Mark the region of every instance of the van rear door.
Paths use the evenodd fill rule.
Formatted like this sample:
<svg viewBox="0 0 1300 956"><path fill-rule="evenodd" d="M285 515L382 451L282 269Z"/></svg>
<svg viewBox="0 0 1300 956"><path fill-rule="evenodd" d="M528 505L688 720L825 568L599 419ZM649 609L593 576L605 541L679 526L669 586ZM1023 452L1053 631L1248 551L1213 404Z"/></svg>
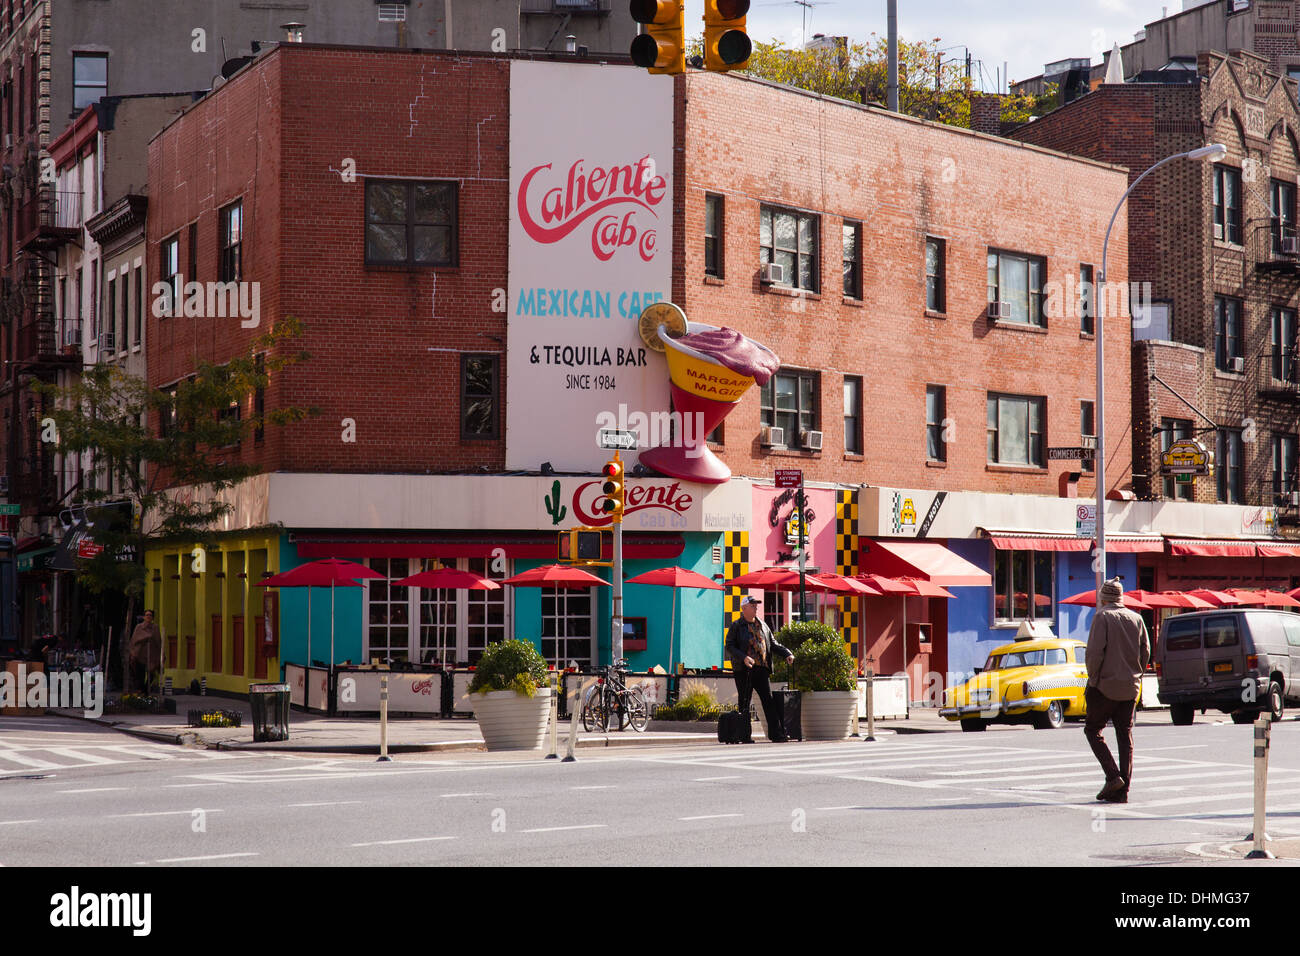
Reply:
<svg viewBox="0 0 1300 956"><path fill-rule="evenodd" d="M1245 671L1245 665L1239 616L1235 614L1205 616L1203 623L1203 646L1205 673L1208 677L1208 687L1212 690L1240 687Z"/></svg>
<svg viewBox="0 0 1300 956"><path fill-rule="evenodd" d="M1161 694L1168 690L1184 690L1202 687L1206 673L1202 647L1201 616L1186 615L1170 618L1164 622L1160 637L1160 652L1162 664L1160 678Z"/></svg>

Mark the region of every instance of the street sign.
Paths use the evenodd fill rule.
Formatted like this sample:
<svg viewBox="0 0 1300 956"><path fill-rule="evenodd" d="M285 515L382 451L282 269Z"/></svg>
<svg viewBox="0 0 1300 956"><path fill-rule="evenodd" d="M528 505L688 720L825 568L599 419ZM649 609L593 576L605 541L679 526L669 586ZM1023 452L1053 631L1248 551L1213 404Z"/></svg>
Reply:
<svg viewBox="0 0 1300 956"><path fill-rule="evenodd" d="M775 486L778 488L800 488L803 484L803 472L799 469L777 469L775 473Z"/></svg>
<svg viewBox="0 0 1300 956"><path fill-rule="evenodd" d="M1074 446L1070 447L1048 447L1048 460L1083 460L1095 457L1095 449L1084 446Z"/></svg>
<svg viewBox="0 0 1300 956"><path fill-rule="evenodd" d="M0 505L0 515L7 516L17 516L21 514L21 505L17 503L4 503Z"/></svg>
<svg viewBox="0 0 1300 956"><path fill-rule="evenodd" d="M599 429L598 434L598 448L612 450L636 450L638 446L636 432L613 429Z"/></svg>
<svg viewBox="0 0 1300 956"><path fill-rule="evenodd" d="M1093 450L1097 449L1097 440L1096 436L1081 436L1081 444L1083 448Z"/></svg>
<svg viewBox="0 0 1300 956"><path fill-rule="evenodd" d="M1097 513L1095 504L1078 504L1076 508L1076 537L1085 538L1096 538L1096 521Z"/></svg>

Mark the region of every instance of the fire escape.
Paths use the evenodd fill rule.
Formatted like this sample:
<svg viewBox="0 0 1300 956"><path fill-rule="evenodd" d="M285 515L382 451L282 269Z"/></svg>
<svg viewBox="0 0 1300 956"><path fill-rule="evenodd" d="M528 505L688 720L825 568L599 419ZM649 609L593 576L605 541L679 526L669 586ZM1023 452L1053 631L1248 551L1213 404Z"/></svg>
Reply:
<svg viewBox="0 0 1300 956"><path fill-rule="evenodd" d="M10 407L7 471L9 501L22 503L24 514L47 514L56 502L57 490L54 468L55 448L39 439L44 401L31 390L33 380L53 382L61 369L81 365L79 329L72 325L60 330L55 309L55 257L58 246L80 236L80 203L59 193L40 159L50 140L51 55L49 10L46 6L39 21L35 79L37 84L35 131L13 149L13 166L7 166L0 194L13 217L18 255L14 273L3 282L3 322L14 324L14 361L9 370Z"/></svg>

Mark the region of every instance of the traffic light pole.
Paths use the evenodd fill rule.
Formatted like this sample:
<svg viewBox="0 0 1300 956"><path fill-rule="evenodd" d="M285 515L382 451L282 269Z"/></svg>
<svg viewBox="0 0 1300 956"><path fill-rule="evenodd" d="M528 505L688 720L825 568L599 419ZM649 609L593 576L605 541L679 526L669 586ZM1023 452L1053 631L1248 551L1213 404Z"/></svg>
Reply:
<svg viewBox="0 0 1300 956"><path fill-rule="evenodd" d="M800 574L799 609L799 620L803 622L806 608L806 601L805 594L807 550L805 532L805 502L804 491L802 483L796 493L796 503L799 533L799 570Z"/></svg>
<svg viewBox="0 0 1300 956"><path fill-rule="evenodd" d="M622 603L623 597L622 548L623 534L621 516L615 519L613 527L613 567L612 572L613 582L611 644L612 664L623 659L623 610Z"/></svg>

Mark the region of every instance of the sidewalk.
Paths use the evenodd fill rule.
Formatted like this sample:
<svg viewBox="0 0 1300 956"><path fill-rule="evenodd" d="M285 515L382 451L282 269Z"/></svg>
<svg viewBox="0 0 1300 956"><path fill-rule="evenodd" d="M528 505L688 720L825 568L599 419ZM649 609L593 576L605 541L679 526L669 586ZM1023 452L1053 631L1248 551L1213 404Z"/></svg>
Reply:
<svg viewBox="0 0 1300 956"><path fill-rule="evenodd" d="M288 741L253 743L251 709L246 699L175 694L176 714L114 714L88 719L79 710L49 709L48 714L83 719L155 742L225 750L339 754L373 754L379 751L379 722L377 718L325 717L291 709ZM395 718L388 721L388 748L391 754L484 750L484 745L475 719ZM655 721L646 732L586 733L579 728L577 747L692 745L715 742L715 724L702 725L692 730L677 729L691 726ZM961 731L929 709L914 709L908 719L876 720L876 735ZM192 728L187 726L188 710L226 710L242 715L241 728ZM570 723L562 720L559 729L559 751L566 750ZM868 725L862 720L859 733L865 737ZM756 740L761 736L759 726L755 726Z"/></svg>

